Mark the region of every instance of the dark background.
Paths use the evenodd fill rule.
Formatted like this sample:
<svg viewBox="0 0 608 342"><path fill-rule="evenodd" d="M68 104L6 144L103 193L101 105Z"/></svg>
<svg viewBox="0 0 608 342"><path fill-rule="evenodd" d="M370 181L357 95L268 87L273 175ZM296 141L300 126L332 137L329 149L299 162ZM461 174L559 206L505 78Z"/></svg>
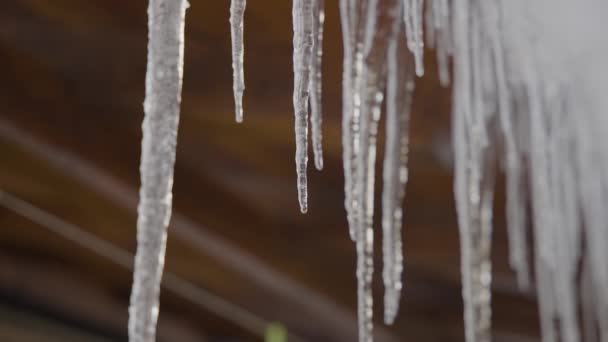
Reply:
<svg viewBox="0 0 608 342"><path fill-rule="evenodd" d="M158 341L221 341L260 340L269 322L280 322L297 341L354 341L356 337L355 247L348 237L343 201L340 118L342 48L336 1L327 1L324 66L324 126L325 170L318 172L309 164L309 214L300 215L296 197L292 100L291 1L259 0L248 2L245 21L245 123L237 126L233 113L228 0L207 1L193 0L187 13L184 85L174 190L174 213L167 246L166 269L173 281L162 291ZM133 254L135 247L135 228L147 32L146 1L104 0L4 0L0 4L0 189L66 221L62 223L32 211L15 213L13 196L0 199L0 341L125 341L131 275L129 258L123 267L110 259L120 253L111 250L104 256L91 249L89 236L63 236L52 230L55 225L64 233L71 228L89 233ZM404 292L400 313L394 327L381 324L382 299L380 234L376 234L375 332L378 341L463 341L458 234L453 202L450 137L450 90L439 87L432 51L426 50L426 75L417 82L411 128L410 180L405 203L405 251ZM493 333L495 341L538 341L536 305L532 294L519 292L507 263L502 184L499 180L493 248Z"/></svg>

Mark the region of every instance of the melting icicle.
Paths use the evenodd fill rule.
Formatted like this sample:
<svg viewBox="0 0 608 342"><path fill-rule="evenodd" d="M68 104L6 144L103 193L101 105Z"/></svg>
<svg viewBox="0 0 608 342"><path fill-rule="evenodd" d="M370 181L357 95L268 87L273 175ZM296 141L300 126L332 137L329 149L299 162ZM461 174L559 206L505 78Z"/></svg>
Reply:
<svg viewBox="0 0 608 342"><path fill-rule="evenodd" d="M392 39L388 50L387 63L388 72L387 77L386 104L387 111L386 118L386 132L385 155L383 170L383 207L382 211L383 241L383 278L385 287L384 304L384 321L388 324L393 324L398 311L402 284L401 278L403 267L402 236L401 232L402 224L402 204L405 193L405 188L408 178L408 171L407 167L409 136L409 114L414 86L414 68L403 34L404 26L400 25L401 30L397 39Z"/></svg>
<svg viewBox="0 0 608 342"><path fill-rule="evenodd" d="M480 32L482 24L477 16L479 8L468 0L456 0L454 4L455 40L455 80L453 126L453 144L455 152L454 190L456 197L461 245L462 283L463 290L466 342L490 341L490 295L491 273L490 253L492 229L491 225L494 179L493 159L494 151L487 137L487 109L483 100L482 85L483 78L481 74L483 61Z"/></svg>
<svg viewBox="0 0 608 342"><path fill-rule="evenodd" d="M361 74L363 67L363 49L365 34L365 20L367 16L368 0L341 0L340 4L342 29L344 40L343 112L342 126L343 134L343 156L345 187L345 207L347 214L350 237L354 242L357 238L358 213L360 206L356 193L358 185L357 181L358 165L357 161L360 150L359 142L360 128L361 99L358 93L359 86L357 82L361 82Z"/></svg>
<svg viewBox="0 0 608 342"><path fill-rule="evenodd" d="M351 130L352 124L352 111L353 91L352 87L353 51L354 42L351 33L354 29L352 22L353 21L351 8L352 4L352 0L339 0L341 26L343 45L343 67L342 90L342 134L343 156L345 200L344 204L346 211L350 237L354 240L353 228L354 228L351 206L352 198L351 194L352 174L352 134Z"/></svg>
<svg viewBox="0 0 608 342"><path fill-rule="evenodd" d="M352 165L353 153L353 138L352 125L353 119L352 106L354 97L352 83L353 78L354 38L352 33L355 29L354 27L353 0L341 0L339 1L343 46L343 70L342 93L342 134L343 156L345 200L344 203L347 214L347 218L349 229L349 233L352 240L355 240L354 229L354 220L352 210L352 197L353 169Z"/></svg>
<svg viewBox="0 0 608 342"><path fill-rule="evenodd" d="M138 209L137 232L137 251L135 261L133 286L129 311L129 342L146 342L155 340L156 327L159 311L159 292L164 263L167 229L171 217L173 173L176 151L176 143L181 97L183 66L184 33L185 11L188 5L187 0L150 0L148 9L149 29L148 57L144 111L142 150L140 169L141 177L140 200Z"/></svg>
<svg viewBox="0 0 608 342"><path fill-rule="evenodd" d="M315 166L319 170L323 169L322 129L322 66L323 44L323 30L325 17L324 6L324 0L312 0L313 18L312 34L313 40L313 51L310 66L310 89L311 121L312 143L315 162Z"/></svg>
<svg viewBox="0 0 608 342"><path fill-rule="evenodd" d="M293 25L294 35L293 39L294 51L293 57L294 77L294 89L293 98L295 121L296 149L297 186L300 208L302 213L307 213L307 169L308 157L307 153L308 143L308 111L310 72L310 64L312 59L313 37L313 17L311 2L307 0L293 0Z"/></svg>
<svg viewBox="0 0 608 342"><path fill-rule="evenodd" d="M234 99L235 105L235 116L236 122L241 123L243 120L243 111L242 100L245 87L244 82L243 59L244 52L243 31L243 21L246 4L246 0L232 0L230 10L230 23L231 29L232 51L233 84Z"/></svg>
<svg viewBox="0 0 608 342"><path fill-rule="evenodd" d="M385 66L388 47L390 42L398 39L398 28L400 24L400 16L401 2L397 0L385 1L371 0L368 5L365 22L362 56L359 60L360 71L355 82L357 92L355 102L359 99L360 117L359 153L357 157L356 189L355 196L359 207L356 230L359 328L359 341L372 341L373 313L372 285L373 265L373 238L374 186L377 132L381 109L386 72Z"/></svg>
<svg viewBox="0 0 608 342"><path fill-rule="evenodd" d="M579 213L575 201L575 197L569 195L576 192L574 186L575 182L573 166L574 157L568 145L570 138L567 128L570 124L571 117L565 112L566 104L559 98L563 92L559 88L547 87L544 92L550 101L549 110L549 123L550 133L548 142L549 166L551 173L550 182L553 196L551 205L555 221L553 234L556 248L555 253L555 262L560 265L560 271L552 273L556 298L556 313L560 323L563 340L576 342L580 340L577 312L578 308L578 302L575 289L576 285L579 250L578 246L581 241L579 237Z"/></svg>
<svg viewBox="0 0 608 342"><path fill-rule="evenodd" d="M526 233L525 229L526 217L525 199L522 182L524 177L521 169L520 152L516 143L511 102L511 96L508 88L500 33L500 17L497 8L489 3L482 3L488 16L486 20L491 54L494 61L498 112L500 125L504 139L505 151L505 163L507 195L506 203L509 245L509 259L511 267L516 271L518 284L523 289L527 289L530 285L527 255Z"/></svg>
<svg viewBox="0 0 608 342"><path fill-rule="evenodd" d="M424 51L423 28L423 7L424 5L423 0L404 0L403 14L406 25L406 32L409 49L414 54L416 70L416 75L420 77L424 75L423 55Z"/></svg>
<svg viewBox="0 0 608 342"><path fill-rule="evenodd" d="M541 319L541 328L544 342L556 341L556 329L554 320L555 314L555 291L554 284L551 278L551 271L553 267L555 246L550 226L554 220L547 214L551 214L551 205L550 201L551 193L549 182L549 168L546 148L548 144L542 106L542 98L539 94L541 86L535 81L534 70L527 69L529 80L527 86L528 91L530 130L531 134L531 160L533 204L536 213L534 217L535 239L542 242L537 245L535 256L537 290L539 294L539 307Z"/></svg>
<svg viewBox="0 0 608 342"><path fill-rule="evenodd" d="M448 54L451 53L451 42L450 37L451 29L449 7L448 0L427 0L426 29L427 44L431 47L435 47L436 50L439 78L441 86L447 86L449 83L449 65Z"/></svg>

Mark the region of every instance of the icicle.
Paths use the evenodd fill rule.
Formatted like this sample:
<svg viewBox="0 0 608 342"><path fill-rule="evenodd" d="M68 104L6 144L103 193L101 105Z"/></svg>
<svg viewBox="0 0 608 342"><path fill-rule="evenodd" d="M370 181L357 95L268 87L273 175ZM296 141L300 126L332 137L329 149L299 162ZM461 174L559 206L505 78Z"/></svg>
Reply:
<svg viewBox="0 0 608 342"><path fill-rule="evenodd" d="M312 54L313 42L313 23L311 2L307 0L293 0L293 19L294 35L293 39L294 51L293 57L294 77L294 88L293 99L295 119L296 151L295 162L296 160L298 198L302 214L307 212L307 169L308 157L307 153L308 143L308 106L309 96L310 66Z"/></svg>
<svg viewBox="0 0 608 342"><path fill-rule="evenodd" d="M484 12L492 18L487 18L490 49L494 62L494 70L496 82L497 103L499 114L499 121L505 144L506 176L506 193L507 219L509 246L509 256L510 266L516 271L518 284L523 289L528 289L530 285L528 265L527 249L525 225L526 221L526 211L523 184L523 175L518 148L516 142L514 128L512 122L514 118L511 105L511 95L508 88L506 76L502 45L499 27L502 19L499 15L497 7L484 1L481 6L487 6Z"/></svg>
<svg viewBox="0 0 608 342"><path fill-rule="evenodd" d="M141 176L140 200L138 209L137 232L137 251L135 261L133 286L129 311L129 342L146 342L155 340L156 324L159 312L159 292L164 263L167 229L171 215L173 175L182 86L185 12L188 5L187 0L150 0L148 9L149 27L148 59L146 81L146 95L144 105L143 137L140 170Z"/></svg>
<svg viewBox="0 0 608 342"><path fill-rule="evenodd" d="M313 52L311 57L310 70L310 90L311 119L312 143L315 161L315 165L318 170L323 170L322 129L322 70L323 38L323 29L325 17L324 10L324 0L312 0L313 18L312 34L313 40Z"/></svg>
<svg viewBox="0 0 608 342"><path fill-rule="evenodd" d="M547 147L548 147L547 135L543 113L543 100L540 94L541 86L531 66L527 66L527 86L529 106L529 122L531 138L531 177L533 206L535 213L534 218L535 238L537 242L535 252L536 277L542 333L544 342L556 341L556 328L554 320L556 312L555 303L556 298L555 287L552 277L552 271L554 267L555 251L556 245L550 230L554 221L552 217L550 179Z"/></svg>
<svg viewBox="0 0 608 342"><path fill-rule="evenodd" d="M436 48L437 61L440 84L446 87L449 83L449 65L448 54L452 52L450 36L451 32L450 19L448 0L427 0L427 9L426 24L427 42L429 46Z"/></svg>
<svg viewBox="0 0 608 342"><path fill-rule="evenodd" d="M454 5L454 33L455 45L454 58L456 67L455 82L453 124L453 144L455 152L455 179L454 184L460 233L463 295L465 315L466 342L490 341L490 295L491 273L490 253L492 228L491 224L494 180L493 157L495 152L488 140L487 129L487 114L483 99L482 84L483 78L481 74L484 57L481 50L480 21L476 15L478 10L474 3L469 0L455 0Z"/></svg>
<svg viewBox="0 0 608 342"><path fill-rule="evenodd" d="M423 58L424 50L423 27L423 7L424 5L423 0L413 0L411 9L413 17L413 26L415 39L414 40L415 47L414 50L416 70L416 74L418 77L422 77L424 73L424 63Z"/></svg>
<svg viewBox="0 0 608 342"><path fill-rule="evenodd" d="M349 227L349 233L352 240L357 240L358 213L360 208L356 192L358 188L357 180L358 166L357 162L360 151L359 141L360 133L360 125L361 99L358 92L363 66L363 48L365 36L365 18L367 18L368 0L342 0L340 8L344 40L344 61L343 100L343 117L342 121L343 137L343 158L345 185L345 206Z"/></svg>
<svg viewBox="0 0 608 342"><path fill-rule="evenodd" d="M424 18L427 28L424 32L425 34L425 38L427 46L432 48L436 46L436 31L438 30L438 26L436 26L439 13L438 12L438 2L435 0L427 0L426 3L425 14Z"/></svg>
<svg viewBox="0 0 608 342"><path fill-rule="evenodd" d="M454 110L452 116L452 133L455 162L454 171L454 189L456 200L456 206L460 236L462 275L462 291L464 306L465 333L467 342L475 341L473 311L471 306L472 296L471 271L470 267L472 256L472 243L469 238L471 229L468 221L469 203L466 162L468 161L465 113L470 111L468 101L469 97L468 90L469 85L468 54L468 10L469 0L454 0L454 11L453 15L454 25L455 54L454 58L455 68L455 87L453 95ZM461 48L463 53L458 53Z"/></svg>
<svg viewBox="0 0 608 342"><path fill-rule="evenodd" d="M608 338L608 269L606 262L608 258L608 230L606 226L608 215L606 208L608 201L608 186L605 176L608 169L606 153L603 144L597 142L603 141L608 130L608 123L604 117L605 113L592 113L576 120L575 133L579 143L576 152L579 196L581 200L581 208L585 222L586 261L588 265L587 275L589 279L587 286L593 289L593 303L594 315L599 327L599 341L603 341ZM608 108L608 101L604 100L604 108ZM591 309L587 306L587 316Z"/></svg>
<svg viewBox="0 0 608 342"><path fill-rule="evenodd" d="M555 239L557 263L561 269L553 271L554 281L556 285L557 307L561 335L563 340L575 342L579 342L578 305L576 290L576 285L580 248L579 213L574 194L575 190L575 181L573 165L574 160L569 143L571 138L568 128L572 126L570 122L571 118L565 111L567 104L561 100L562 89L547 87L549 91L554 90L546 96L550 101L550 122L551 134L549 143L550 167L552 171L552 179L554 216L557 220L552 233Z"/></svg>
<svg viewBox="0 0 608 342"><path fill-rule="evenodd" d="M376 154L376 142L386 74L385 66L389 42L397 39L398 27L400 23L400 14L401 4L399 0L382 1L378 0L370 0L366 13L362 57L358 61L360 69L360 73L356 75L355 111L360 110L360 118L359 153L357 157L356 189L355 196L359 207L356 230L359 322L359 341L372 341L372 320L373 312L372 308L373 240L374 185Z"/></svg>
<svg viewBox="0 0 608 342"><path fill-rule="evenodd" d="M478 210L479 232L475 242L476 253L475 258L477 263L474 268L475 271L473 280L477 282L476 289L473 294L477 312L476 332L478 337L478 341L491 341L490 331L491 325L491 283L492 279L491 262L492 221L493 213L494 187L495 177L494 158L495 152L489 145L481 152L482 156L480 188L480 202Z"/></svg>
<svg viewBox="0 0 608 342"><path fill-rule="evenodd" d="M582 298L581 302L584 331L584 341L589 342L598 342L596 321L597 322L594 299L596 298L591 272L592 272L588 257L582 266L581 283L581 294Z"/></svg>
<svg viewBox="0 0 608 342"><path fill-rule="evenodd" d="M340 0L340 15L343 45L343 70L342 93L342 136L345 198L344 204L347 214L347 218L349 229L349 234L352 240L355 240L354 228L355 228L352 206L353 168L354 151L353 144L354 135L353 128L353 114L354 88L353 90L354 51L355 41L353 32L355 31L353 7L354 5L353 0Z"/></svg>
<svg viewBox="0 0 608 342"><path fill-rule="evenodd" d="M405 5L403 8L403 13L406 26L406 34L410 51L414 54L416 70L416 75L420 77L424 74L423 56L424 50L423 27L423 9L424 5L423 0L403 0Z"/></svg>
<svg viewBox="0 0 608 342"><path fill-rule="evenodd" d="M402 224L402 204L405 193L405 188L408 178L408 171L407 167L409 136L409 114L414 86L414 66L403 35L404 27L400 25L400 34L397 39L392 39L389 46L387 61L387 76L386 105L387 109L385 155L383 170L383 207L382 211L383 241L383 258L384 262L383 275L385 289L384 302L384 322L391 325L394 321L398 310L402 285L401 276L403 268L402 236L401 232Z"/></svg>
<svg viewBox="0 0 608 342"><path fill-rule="evenodd" d="M235 116L236 122L241 123L243 120L243 110L242 101L244 89L244 82L243 59L244 50L243 33L243 21L246 4L246 0L231 0L230 16L232 47L233 88L235 105Z"/></svg>
<svg viewBox="0 0 608 342"><path fill-rule="evenodd" d="M463 115L458 113L454 119L453 133L455 149L458 157L456 161L455 178L455 190L460 231L463 295L465 310L465 323L466 341L490 341L490 298L491 272L490 253L492 228L491 226L494 178L493 160L492 159L494 151L486 149L477 142L466 141L474 134L469 128Z"/></svg>

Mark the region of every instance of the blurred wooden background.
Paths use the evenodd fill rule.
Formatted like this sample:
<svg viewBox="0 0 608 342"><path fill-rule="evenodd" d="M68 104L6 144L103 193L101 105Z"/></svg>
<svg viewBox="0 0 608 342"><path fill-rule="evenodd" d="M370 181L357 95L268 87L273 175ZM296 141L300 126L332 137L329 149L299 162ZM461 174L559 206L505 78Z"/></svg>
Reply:
<svg viewBox="0 0 608 342"><path fill-rule="evenodd" d="M343 201L340 118L342 48L336 1L327 2L324 69L324 126L325 170L318 172L309 166L309 214L300 215L296 198L292 107L291 2L270 0L249 1L245 21L245 123L234 124L228 15L230 1L192 1L187 14L184 86L174 190L174 212L167 249L166 270L183 284L162 290L158 341L259 341L268 323L281 322L296 341L354 341L356 337L355 248L348 236ZM100 0L7 0L0 5L0 189L129 252L135 251L135 220L146 51L146 1ZM378 341L464 341L458 239L453 199L449 127L450 91L439 86L432 51L426 51L426 76L418 81L413 111L409 185L405 205L405 248L404 295L396 324L388 328L381 323L382 298L380 240L377 233L375 298L376 336ZM48 229L49 220L27 219L0 203L0 263L0 341L125 341L131 271ZM495 341L538 341L537 313L533 294L519 292L507 263L507 249L504 225L503 191L497 193L493 257L493 333Z"/></svg>

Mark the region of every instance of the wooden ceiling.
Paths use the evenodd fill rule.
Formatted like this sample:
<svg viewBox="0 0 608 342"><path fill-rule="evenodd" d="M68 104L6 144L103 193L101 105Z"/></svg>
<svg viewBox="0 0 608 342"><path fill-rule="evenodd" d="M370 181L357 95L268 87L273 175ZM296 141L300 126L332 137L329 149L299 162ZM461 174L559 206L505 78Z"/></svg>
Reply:
<svg viewBox="0 0 608 342"><path fill-rule="evenodd" d="M268 322L281 322L295 341L355 341L356 333L355 247L348 237L343 201L340 125L341 45L336 1L327 3L324 73L324 127L325 169L321 173L309 166L309 214L300 215L296 196L292 107L291 2L265 0L249 1L245 21L245 123L234 124L228 17L229 1L192 1L187 14L184 86L174 190L174 210L167 250L166 270L185 287L169 285L162 291L159 341L259 341ZM0 189L131 253L135 250L135 220L147 36L145 1L101 0L21 0L1 2L0 6ZM405 204L405 252L404 293L400 313L394 327L381 324L382 288L379 270L375 282L376 338L380 341L463 341L458 238L452 191L450 135L450 90L439 87L432 51L426 51L427 74L417 82L412 119L410 177ZM56 341L76 340L89 341L125 341L131 272L126 268L48 229L49 221L26 217L0 206L0 338L4 341ZM503 191L497 193L493 256L493 333L495 341L533 341L538 339L536 305L532 294L519 292L507 263L507 249L504 225ZM31 336L14 337L27 328ZM381 269L381 259L376 257L376 269Z"/></svg>

